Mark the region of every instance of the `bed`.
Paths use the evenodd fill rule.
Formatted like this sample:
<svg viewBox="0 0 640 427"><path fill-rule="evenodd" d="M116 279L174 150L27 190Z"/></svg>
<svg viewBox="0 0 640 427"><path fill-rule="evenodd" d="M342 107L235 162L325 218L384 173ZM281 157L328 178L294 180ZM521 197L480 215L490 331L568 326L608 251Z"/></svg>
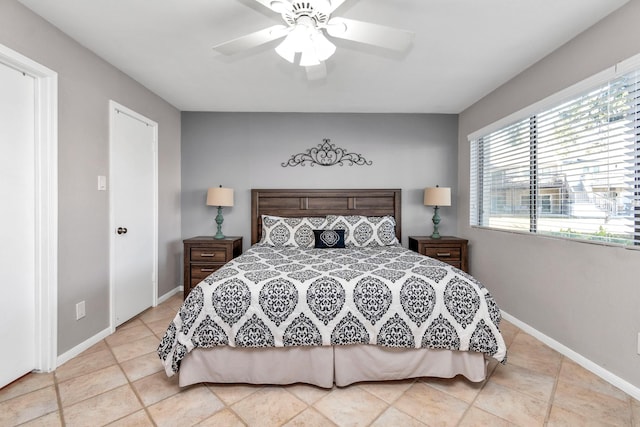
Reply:
<svg viewBox="0 0 640 427"><path fill-rule="evenodd" d="M203 382L222 383L278 384L307 383L327 388L365 381L392 380L425 376L447 378L462 375L474 382L485 380L488 357L506 362L506 348L499 330L500 312L488 290L473 277L445 263L420 255L401 246L401 191L396 189L309 190L286 189L254 189L251 193L251 248L208 277L193 289L169 326L158 348L158 353L168 377L178 373L180 386Z"/></svg>

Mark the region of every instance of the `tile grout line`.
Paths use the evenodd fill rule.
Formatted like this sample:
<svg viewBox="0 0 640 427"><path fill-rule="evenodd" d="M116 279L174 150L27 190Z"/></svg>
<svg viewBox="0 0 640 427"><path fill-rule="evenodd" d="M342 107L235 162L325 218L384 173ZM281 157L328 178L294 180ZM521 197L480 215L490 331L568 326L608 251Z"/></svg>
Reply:
<svg viewBox="0 0 640 427"><path fill-rule="evenodd" d="M359 385L360 384L357 383L349 385L346 387L353 385L357 387L364 392L365 392L370 395L383 402L387 405L386 406L368 425L369 426L373 425L373 423L379 419L392 405L393 404L389 403L380 397L359 386ZM415 378L413 382L412 383L412 387L414 383L415 385ZM406 390L400 395L402 396Z"/></svg>
<svg viewBox="0 0 640 427"><path fill-rule="evenodd" d="M302 402L307 406L298 412L293 415L289 418L280 423L279 426L283 426L290 422L305 411L305 410L309 408L309 406L306 402ZM296 397L296 399L300 400L301 401L300 399Z"/></svg>
<svg viewBox="0 0 640 427"><path fill-rule="evenodd" d="M7 399L0 401L0 404L7 404L13 400L26 396L26 395L40 391L52 386L53 386L56 394L56 401L58 408L58 413L61 409L60 400L57 391L57 387L55 379L55 375L52 375L52 384L47 384L37 388L27 391L21 393ZM31 371L16 379L10 383L1 388L0 387L0 391L10 387L30 375L39 374L35 371ZM49 415L57 411L56 410L43 414L37 417L26 420L19 425L22 425L32 422L39 419Z"/></svg>
<svg viewBox="0 0 640 427"><path fill-rule="evenodd" d="M105 340L105 344L106 344L115 360L118 367L126 379L129 386L141 405L143 410L146 414L148 418L154 426L158 426L152 417L137 390L131 381L113 352L110 344ZM125 418L133 414L138 411L135 411L130 414L127 414L120 418L116 420L110 422L114 422ZM147 325L142 321L143 324L149 329ZM154 337L153 331L151 331Z"/></svg>
<svg viewBox="0 0 640 427"><path fill-rule="evenodd" d="M552 409L554 405L553 404L555 400L555 396L558 384L560 377L561 370L566 358L565 356L561 356L561 360L558 367L554 380L554 384L551 392L546 414L545 416L544 425L548 424L551 414Z"/></svg>
<svg viewBox="0 0 640 427"><path fill-rule="evenodd" d="M157 402L153 403L154 405L175 396L185 390L194 387L203 386L219 400L224 406L219 410L215 412L203 420L197 422L195 425L196 426L219 413L225 409L229 410L241 422L246 426L249 426L242 417L237 413L222 399L209 387L207 383L202 382L185 387L181 387L178 392L164 398ZM154 426L158 426L156 422L149 411L148 408L141 399L132 383L131 384L134 392L142 404L144 409ZM163 337L159 337L151 328L144 319L138 318L152 333L154 337L161 341ZM164 372L163 368L160 372Z"/></svg>
<svg viewBox="0 0 640 427"><path fill-rule="evenodd" d="M474 405L483 390L484 390L490 379L499 365L500 364L496 365L488 372L486 377L475 396L468 405L462 416L455 425L459 426L461 424L471 409L475 407ZM490 412L484 411L500 419L504 420L505 419L497 415ZM485 410L478 408L476 408L483 411Z"/></svg>
<svg viewBox="0 0 640 427"><path fill-rule="evenodd" d="M231 412L246 426L250 426L249 422L232 408L232 406L248 398L257 392L265 388L265 385L256 385L257 389L253 392L246 396L240 399L232 404L227 405L227 403L222 400L215 392L210 389L209 390L220 399ZM215 384L213 383L200 383L203 384Z"/></svg>
<svg viewBox="0 0 640 427"><path fill-rule="evenodd" d="M137 390L126 374L126 372L123 372L129 383L131 388L141 404L148 418L154 426L158 426L156 422L149 410L147 406L142 399ZM157 336L147 323L141 318L137 317L150 332L151 332L152 336L157 338ZM121 370L125 371L120 364L116 357L116 360ZM165 398L165 399L176 395L175 394ZM139 380L146 377L151 375L146 376L138 379ZM181 392L175 393L177 394Z"/></svg>
<svg viewBox="0 0 640 427"><path fill-rule="evenodd" d="M306 402L289 390L285 385L282 389L291 395L298 400L302 402L307 406L299 412L294 415L288 420L282 423L281 425L284 425L291 421L308 409L313 409L317 412L324 418L331 422L325 415L313 407L312 404ZM320 400L319 398L316 402ZM292 385L294 384L290 384L288 385Z"/></svg>
<svg viewBox="0 0 640 427"><path fill-rule="evenodd" d="M204 385L211 393L220 400L220 402L224 403L224 408L230 411L240 422L246 426L248 426L247 422L235 411L233 409L230 405L217 395L215 391L211 390L207 384L214 384L212 383L198 383ZM207 420L222 411L222 410L218 411L200 422L199 424ZM248 395L237 401L240 402L245 399L255 392ZM234 404L236 403L238 402L234 402Z"/></svg>
<svg viewBox="0 0 640 427"><path fill-rule="evenodd" d="M136 389L121 365L121 363L116 356L111 345L108 342L106 338L102 340L112 356L115 362L118 367L125 378L129 387L132 391L138 400L142 408L153 425L157 427L157 424L151 415ZM151 336L158 338L153 331L139 316L133 318L138 320L151 332ZM138 411L133 412L110 422L111 423L116 421L121 420L133 414ZM96 396L98 396L106 393L112 390L108 390ZM128 327L122 330L128 329ZM132 358L127 360L133 360ZM113 334L109 335L112 336Z"/></svg>
<svg viewBox="0 0 640 427"><path fill-rule="evenodd" d="M129 378L121 365L121 362L117 358L113 352L111 345L105 340L104 340L116 363L120 369L123 373L129 385L133 392L136 396L148 418L154 426L157 426L157 423L151 414L148 408L145 404L137 390ZM147 323L145 320L138 315L136 318L151 332L151 336L159 340L161 340ZM154 402L153 405L157 404L165 400L175 396L190 387L186 388L181 388L181 390L175 393L165 397L157 402ZM206 383L198 383L204 386L212 393L226 406L223 407L230 410L237 416L233 410L212 391L207 387L206 387ZM151 375L155 375L155 373L138 379L137 381L147 377ZM128 414L120 418L121 419L132 414ZM194 386L198 386L195 383ZM207 419L200 421L201 422ZM162 370L159 372L163 372ZM217 411L217 413L221 411Z"/></svg>
<svg viewBox="0 0 640 427"><path fill-rule="evenodd" d="M550 394L549 399L547 403L545 418L542 424L544 426L546 426L548 422L548 418L551 410L557 384L562 364L564 360L564 356L560 355L561 357L558 366L556 374L554 376L554 386ZM514 336L510 346L511 347L516 340L517 336L524 333L519 327L517 331ZM513 365L526 370L530 370L528 366ZM537 397L530 395L526 393L522 393L529 397L538 400L542 400ZM517 390L512 388L507 385L503 386L507 388L516 392L520 392ZM499 365L495 365L493 373L497 369ZM491 415L497 416L495 413ZM504 421L510 422L508 419ZM504 420L504 418L500 417L499 418Z"/></svg>
<svg viewBox="0 0 640 427"><path fill-rule="evenodd" d="M465 418L471 408L475 408L474 405L481 393L483 389L484 390L490 379L500 365L498 362L488 373L483 383L471 402L469 404L463 415L456 425L459 426ZM483 411L509 423L509 421L491 412L486 411L480 407L476 409ZM514 335L510 345L507 348L507 355L509 349L515 340L517 336L521 331L519 328Z"/></svg>
<svg viewBox="0 0 640 427"><path fill-rule="evenodd" d="M395 408L395 403L401 399L415 384L419 382L420 378L428 378L426 377L416 377L412 378L411 385L405 390L397 397L390 402L387 402L372 393L371 394L387 403L387 408L378 415L369 425L370 426L374 424L385 412L389 410L389 408L393 408L398 411L404 414L422 424L427 425L413 416L403 411L398 408Z"/></svg>
<svg viewBox="0 0 640 427"><path fill-rule="evenodd" d="M62 427L66 427L66 421L64 417L64 409L62 404L61 397L59 389L59 383L54 369L53 376L53 378L56 395L59 411L59 416L61 424Z"/></svg>

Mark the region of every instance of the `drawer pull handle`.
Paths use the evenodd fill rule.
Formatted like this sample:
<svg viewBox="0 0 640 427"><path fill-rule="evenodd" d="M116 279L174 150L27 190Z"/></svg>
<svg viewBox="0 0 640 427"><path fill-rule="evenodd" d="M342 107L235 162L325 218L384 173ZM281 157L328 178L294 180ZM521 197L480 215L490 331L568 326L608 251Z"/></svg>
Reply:
<svg viewBox="0 0 640 427"><path fill-rule="evenodd" d="M436 253L436 256L441 257L450 257L451 255L450 251L445 253Z"/></svg>
<svg viewBox="0 0 640 427"><path fill-rule="evenodd" d="M214 253L201 253L200 257L214 257L217 255Z"/></svg>
<svg viewBox="0 0 640 427"><path fill-rule="evenodd" d="M200 271L203 272L213 272L216 270L212 268L201 268Z"/></svg>

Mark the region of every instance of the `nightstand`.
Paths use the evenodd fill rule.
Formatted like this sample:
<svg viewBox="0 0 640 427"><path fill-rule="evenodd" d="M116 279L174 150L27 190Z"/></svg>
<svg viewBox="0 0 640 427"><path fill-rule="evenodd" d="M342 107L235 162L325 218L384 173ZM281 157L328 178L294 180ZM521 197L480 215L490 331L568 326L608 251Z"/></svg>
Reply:
<svg viewBox="0 0 640 427"><path fill-rule="evenodd" d="M208 276L217 270L225 264L242 253L242 237L229 236L222 239L216 239L212 236L199 236L183 240L184 248L184 299L189 294L190 290Z"/></svg>
<svg viewBox="0 0 640 427"><path fill-rule="evenodd" d="M468 273L468 240L451 236L443 236L438 239L434 239L428 236L409 236L409 249L413 250L421 254L443 261Z"/></svg>

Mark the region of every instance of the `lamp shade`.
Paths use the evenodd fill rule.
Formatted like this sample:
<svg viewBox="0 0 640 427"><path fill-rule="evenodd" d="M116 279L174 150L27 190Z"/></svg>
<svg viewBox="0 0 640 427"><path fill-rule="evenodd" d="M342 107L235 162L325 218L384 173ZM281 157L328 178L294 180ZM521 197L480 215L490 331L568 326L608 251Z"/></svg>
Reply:
<svg viewBox="0 0 640 427"><path fill-rule="evenodd" d="M448 187L431 187L425 188L424 195L424 205L429 206L451 206L451 189Z"/></svg>
<svg viewBox="0 0 640 427"><path fill-rule="evenodd" d="M234 206L234 190L230 188L224 188L220 186L220 187L209 188L207 194L207 199L206 204L210 206Z"/></svg>

